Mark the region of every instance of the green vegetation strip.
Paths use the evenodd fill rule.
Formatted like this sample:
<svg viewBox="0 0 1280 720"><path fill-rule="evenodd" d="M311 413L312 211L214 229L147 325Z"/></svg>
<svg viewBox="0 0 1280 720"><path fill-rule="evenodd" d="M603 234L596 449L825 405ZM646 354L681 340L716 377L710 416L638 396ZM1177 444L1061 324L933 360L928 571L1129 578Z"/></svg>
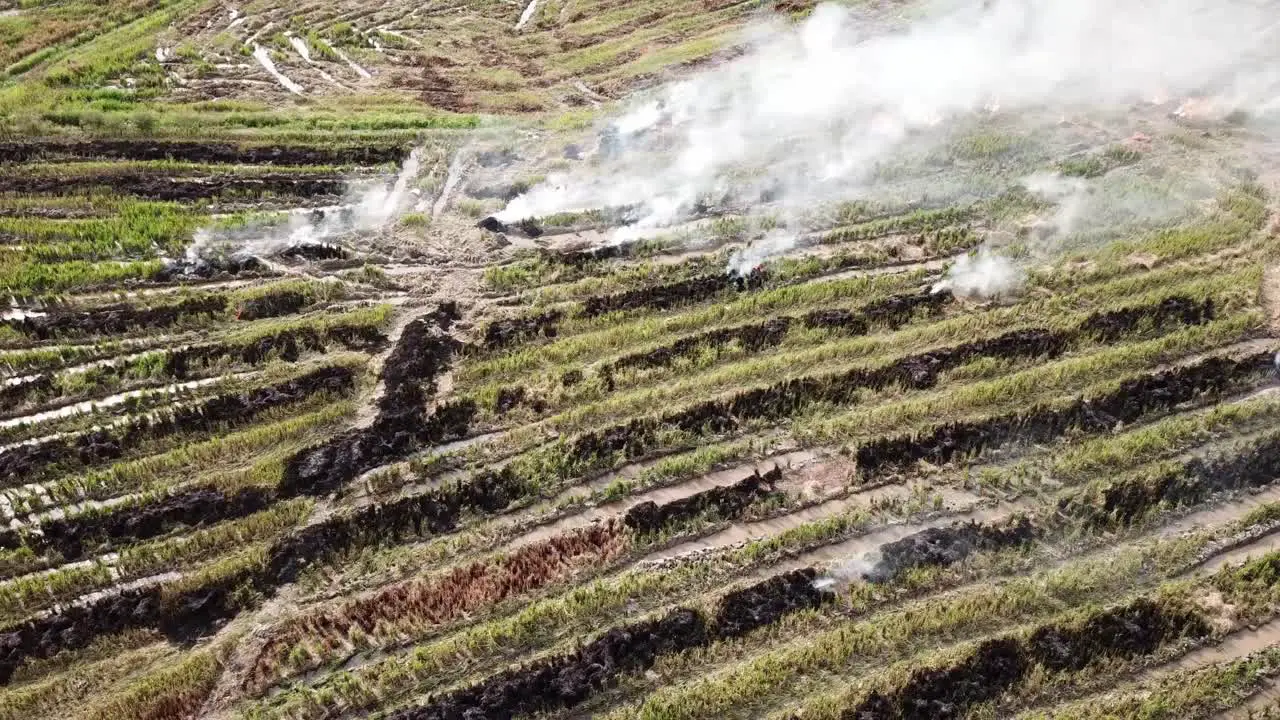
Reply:
<svg viewBox="0 0 1280 720"><path fill-rule="evenodd" d="M1243 659L1215 663L1202 668L1173 672L1145 682L1125 684L1106 693L1067 703L1057 708L1027 711L1019 715L1017 720L1188 720L1215 717L1221 712L1235 707L1268 684L1280 670L1280 647L1273 646L1253 653ZM1258 713L1257 718L1268 717Z"/></svg>

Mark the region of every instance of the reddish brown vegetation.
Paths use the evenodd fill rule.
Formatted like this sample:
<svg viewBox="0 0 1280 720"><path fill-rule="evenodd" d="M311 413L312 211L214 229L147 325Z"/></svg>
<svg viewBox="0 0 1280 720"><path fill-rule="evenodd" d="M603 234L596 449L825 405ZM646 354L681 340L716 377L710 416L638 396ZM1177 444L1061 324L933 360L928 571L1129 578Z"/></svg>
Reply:
<svg viewBox="0 0 1280 720"><path fill-rule="evenodd" d="M278 678L278 665L301 640L311 647L321 646L321 657L348 643L354 650L384 644L386 633L420 636L431 627L442 625L534 590L565 581L585 569L603 566L626 550L628 541L618 525L610 523L596 525L519 549L507 557L475 562L435 577L417 579L391 586L358 600L307 611L275 627L246 680L246 690L260 693ZM382 639L357 640L356 630L362 639L381 634Z"/></svg>

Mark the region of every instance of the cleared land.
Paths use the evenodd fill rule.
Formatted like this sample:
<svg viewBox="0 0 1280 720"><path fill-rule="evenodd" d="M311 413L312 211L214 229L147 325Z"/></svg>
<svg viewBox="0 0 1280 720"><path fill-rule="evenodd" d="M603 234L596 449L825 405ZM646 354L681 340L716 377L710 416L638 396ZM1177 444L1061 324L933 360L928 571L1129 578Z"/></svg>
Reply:
<svg viewBox="0 0 1280 720"><path fill-rule="evenodd" d="M674 6L557 0L516 3L111 3L25 3L1 12L0 283L10 300L0 321L0 689L0 718L648 718L1244 718L1280 714L1280 412L1276 181L1265 130L1240 117L1193 117L1175 99L1118 109L1110 125L1065 116L1041 136L998 108L929 139L929 148L883 167L884 194L816 201L799 215L771 200L706 205L640 239L612 242L635 218L616 206L509 221L485 220L551 174L609 167L599 150L614 100L738 55L739 31L763 9L803 18L808 5L706 2ZM1028 190L1020 179L1044 170L1090 180L1106 198L1170 198L1177 173L1247 157L1251 167L1171 216L1108 218L1042 246L1062 202ZM960 257L995 244L1020 261L1021 282L994 296L944 286ZM783 224L798 240L730 273Z"/></svg>

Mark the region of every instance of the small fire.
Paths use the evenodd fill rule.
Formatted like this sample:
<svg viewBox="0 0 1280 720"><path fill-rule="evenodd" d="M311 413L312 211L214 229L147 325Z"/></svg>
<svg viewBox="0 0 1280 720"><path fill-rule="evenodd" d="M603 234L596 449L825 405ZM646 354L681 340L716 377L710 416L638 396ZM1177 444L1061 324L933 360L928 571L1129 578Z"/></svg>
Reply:
<svg viewBox="0 0 1280 720"><path fill-rule="evenodd" d="M1217 104L1213 98L1192 97L1187 99L1173 112L1173 116L1180 119L1201 119L1206 118L1214 114L1216 109Z"/></svg>
<svg viewBox="0 0 1280 720"><path fill-rule="evenodd" d="M1137 147L1141 148L1151 145L1151 137L1144 133L1140 132L1136 132L1126 140L1126 144L1132 147Z"/></svg>

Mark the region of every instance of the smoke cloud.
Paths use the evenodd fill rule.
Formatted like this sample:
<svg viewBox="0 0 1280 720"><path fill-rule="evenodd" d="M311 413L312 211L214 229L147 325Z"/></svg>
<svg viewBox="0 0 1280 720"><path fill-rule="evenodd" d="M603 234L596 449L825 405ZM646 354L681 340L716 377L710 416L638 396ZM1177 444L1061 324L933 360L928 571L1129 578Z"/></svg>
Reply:
<svg viewBox="0 0 1280 720"><path fill-rule="evenodd" d="M849 558L836 565L830 566L823 575L815 579L813 584L818 590L832 589L841 590L856 582L860 582L874 574L881 559L880 551L871 551L857 557Z"/></svg>
<svg viewBox="0 0 1280 720"><path fill-rule="evenodd" d="M596 167L555 175L509 203L497 219L507 222L559 212L626 206L638 208L632 233L681 221L705 204L760 203L764 198L783 208L843 197L873 181L878 162L944 124L964 118L1035 109L1045 118L1110 108L1160 95L1177 98L1214 93L1213 110L1224 114L1238 108L1263 113L1280 107L1280 48L1274 4L1268 0L947 0L932 3L917 19L891 27L864 12L824 3L798 26L770 20L748 31L746 55L656 91L603 130ZM1080 189L1041 177L1033 182L1045 194L1066 200L1054 224L1069 228L1080 208L1069 202Z"/></svg>
<svg viewBox="0 0 1280 720"><path fill-rule="evenodd" d="M777 229L766 234L764 238L752 243L746 247L738 250L732 254L727 268L727 272L746 275L770 257L786 252L796 245L797 237L794 233L785 230Z"/></svg>
<svg viewBox="0 0 1280 720"><path fill-rule="evenodd" d="M1027 190L1054 204L1056 210L1049 220L1039 219L1027 229L1040 256L1052 252L1053 245L1080 227L1084 216L1090 184L1082 178L1066 177L1056 173L1040 173L1024 178L1023 183ZM975 253L961 256L949 267L944 279L933 286L933 292L948 290L959 296L974 297L996 297L1016 292L1025 276L1024 271L1010 258L1000 255L989 245L984 245Z"/></svg>
<svg viewBox="0 0 1280 720"><path fill-rule="evenodd" d="M1053 203L1058 208L1052 218L1037 229L1042 238L1053 235L1068 235L1076 230L1084 216L1085 204L1089 186L1086 180L1076 177L1065 177L1056 173L1042 173L1030 176L1024 180L1025 187L1030 191Z"/></svg>
<svg viewBox="0 0 1280 720"><path fill-rule="evenodd" d="M985 248L974 255L963 255L950 267L945 278L933 286L933 292L948 290L959 296L991 297L1008 294L1017 289L1023 278L1023 272L1009 258L998 255Z"/></svg>
<svg viewBox="0 0 1280 720"><path fill-rule="evenodd" d="M186 261L194 262L213 254L233 254L268 255L285 248L298 245L324 243L348 233L373 231L386 227L414 204L414 196L409 184L420 172L420 151L415 149L410 152L393 183L379 182L349 191L344 203L336 207L299 210L290 212L283 222L253 224L240 228L202 228L196 231L193 242L186 250Z"/></svg>

